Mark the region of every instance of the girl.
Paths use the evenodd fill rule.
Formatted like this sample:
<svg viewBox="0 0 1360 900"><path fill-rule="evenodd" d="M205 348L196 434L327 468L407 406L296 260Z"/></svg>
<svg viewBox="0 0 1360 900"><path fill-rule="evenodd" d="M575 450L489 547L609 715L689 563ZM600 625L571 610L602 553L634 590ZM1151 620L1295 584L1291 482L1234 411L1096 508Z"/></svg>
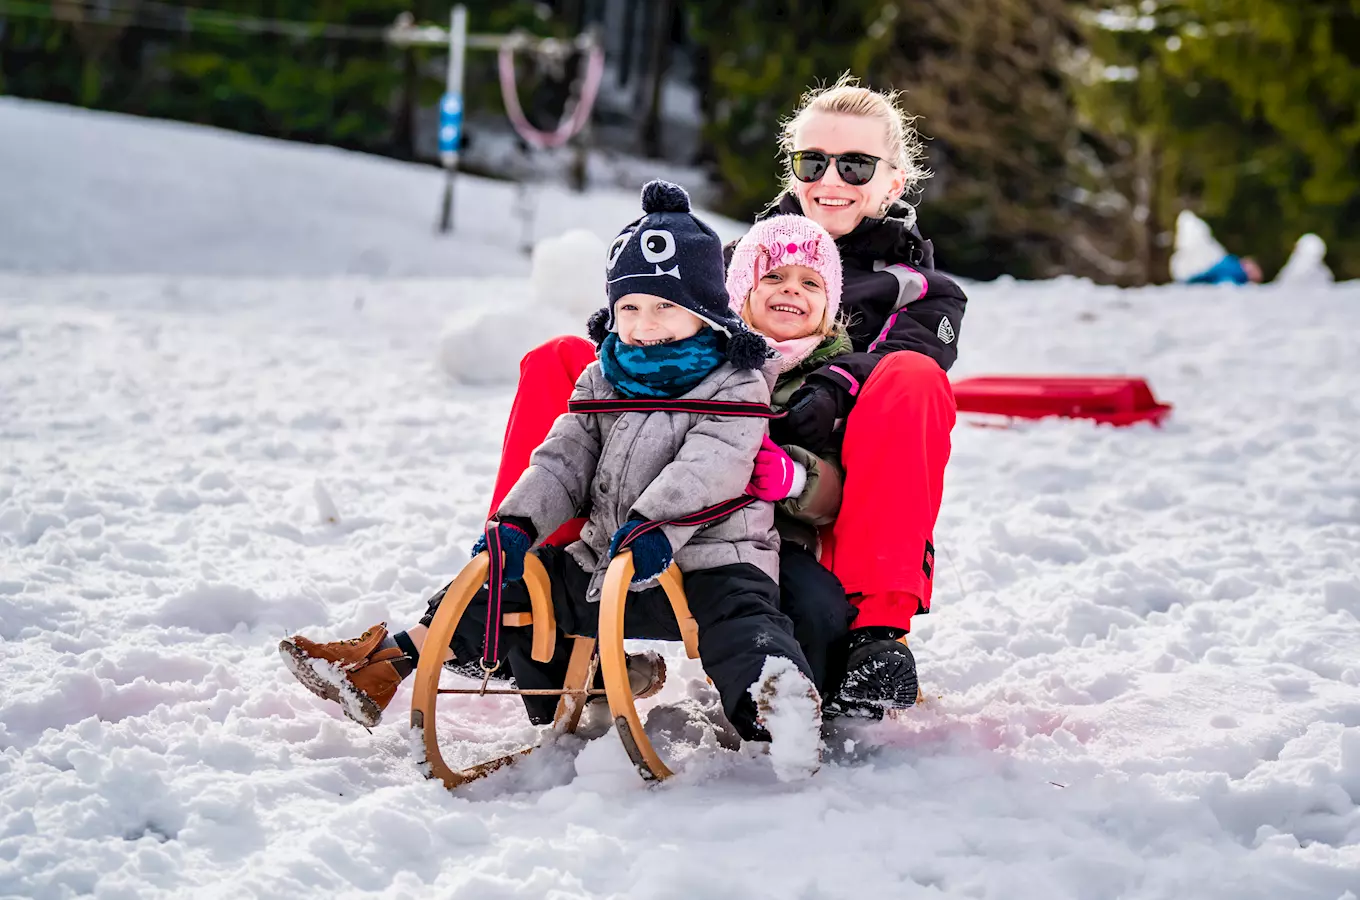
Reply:
<svg viewBox="0 0 1360 900"><path fill-rule="evenodd" d="M776 216L756 224L734 247L726 281L732 310L764 337L776 355L771 367L777 375L771 405L783 409L810 373L853 349L847 331L838 320L842 285L841 261L834 241L824 229L804 216ZM777 503L775 522L781 538L781 608L790 618L824 701L835 693L845 673L845 641L854 612L838 579L816 561L820 551L819 528L833 523L840 508L842 475L834 450L815 453L794 445L779 447L766 438L747 493ZM846 712L841 706L823 702L824 715Z"/></svg>

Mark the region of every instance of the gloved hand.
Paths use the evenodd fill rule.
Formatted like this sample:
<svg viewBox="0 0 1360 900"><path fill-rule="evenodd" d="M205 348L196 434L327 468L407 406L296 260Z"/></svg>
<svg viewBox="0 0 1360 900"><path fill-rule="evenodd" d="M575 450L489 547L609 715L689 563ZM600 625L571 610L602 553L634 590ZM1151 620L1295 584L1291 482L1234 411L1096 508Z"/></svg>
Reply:
<svg viewBox="0 0 1360 900"><path fill-rule="evenodd" d="M524 565L525 557L534 540L532 524L515 519L502 521L496 526L504 558L503 577L505 583L521 580L524 574ZM471 556L475 558L479 554L487 549L486 537L482 534L473 545Z"/></svg>
<svg viewBox="0 0 1360 900"><path fill-rule="evenodd" d="M799 494L806 481L806 469L767 436L762 441L762 445L756 456L752 476L745 493L759 500L777 502Z"/></svg>
<svg viewBox="0 0 1360 900"><path fill-rule="evenodd" d="M673 560L673 551L666 536L659 527L641 535L625 548L632 551L634 568L633 584L640 584L652 580L666 570ZM637 527L643 524L648 520L638 518L628 520L612 537L609 550L609 555L611 559L618 555L621 541Z"/></svg>
<svg viewBox="0 0 1360 900"><path fill-rule="evenodd" d="M825 382L805 383L791 396L785 417L771 420L770 433L776 443L794 445L815 453L822 453L829 448L837 419L845 415L848 410L843 408L843 391L831 384Z"/></svg>

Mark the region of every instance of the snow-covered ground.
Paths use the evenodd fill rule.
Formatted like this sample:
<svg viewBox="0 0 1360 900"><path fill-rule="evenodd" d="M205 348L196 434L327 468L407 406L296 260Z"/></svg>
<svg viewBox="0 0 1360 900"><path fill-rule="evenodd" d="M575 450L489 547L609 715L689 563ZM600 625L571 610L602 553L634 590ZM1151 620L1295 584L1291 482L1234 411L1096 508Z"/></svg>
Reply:
<svg viewBox="0 0 1360 900"><path fill-rule="evenodd" d="M450 380L438 335L448 320L535 301L528 278L316 278L347 252L321 240L251 269L256 236L220 257L141 276L99 274L117 253L99 234L69 266L52 238L25 234L28 248L0 266L96 274L0 274L0 817L0 897L98 897L834 898L1350 898L1360 896L1360 522L1360 287L1104 289L1076 281L974 285L955 377L988 372L1138 372L1177 410L1165 428L1113 429L1057 420L1008 429L958 427L940 524L936 608L912 636L929 701L900 719L837 737L821 772L805 783L778 783L767 756L721 749L697 710L712 700L697 668L666 644L673 679L643 713L697 736L673 782L648 788L633 774L615 737L566 741L457 794L421 779L410 754L406 685L371 735L304 691L285 671L274 647L291 631L346 637L383 618L404 626L466 558L491 486L511 389ZM455 758L471 762L533 735L512 701L485 699L442 724ZM0 197L46 197L54 222L93 204L37 177L16 184L13 147L0 120ZM460 241L444 246L515 274L514 249ZM0 103L56 130L78 114ZM338 178L360 159L298 149ZM597 227L634 214L622 194ZM193 212L166 206L165 216L196 228ZM156 175L128 170L127 195ZM121 123L117 130L161 132L159 123ZM211 277L238 263L251 278ZM126 227L157 227L144 213Z"/></svg>
<svg viewBox="0 0 1360 900"><path fill-rule="evenodd" d="M528 260L518 251L523 234L514 185L461 174L455 190L455 235L439 235L435 229L445 176L439 169L327 148L293 144L180 123L146 120L0 97L0 271L251 276L480 276L529 273ZM552 185L536 189L534 235L545 238L575 227L591 228L606 240L639 214L637 190L613 189L582 195ZM743 228L734 221L707 216L724 240L739 237Z"/></svg>

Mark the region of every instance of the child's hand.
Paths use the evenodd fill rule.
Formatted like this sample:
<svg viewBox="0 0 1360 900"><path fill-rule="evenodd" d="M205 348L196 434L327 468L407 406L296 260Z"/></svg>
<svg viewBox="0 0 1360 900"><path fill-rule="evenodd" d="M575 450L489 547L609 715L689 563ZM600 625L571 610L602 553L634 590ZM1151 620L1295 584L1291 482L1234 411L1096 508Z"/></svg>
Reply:
<svg viewBox="0 0 1360 900"><path fill-rule="evenodd" d="M626 549L632 551L634 568L633 584L640 584L654 579L668 568L673 559L673 552L668 540L660 528L656 528L641 535L631 542ZM618 555L621 543L626 536L647 521L642 519L630 519L612 536L609 553L611 559Z"/></svg>
<svg viewBox="0 0 1360 900"><path fill-rule="evenodd" d="M806 480L806 471L803 466L793 459L767 436L762 441L762 445L756 456L751 481L744 492L759 500L778 502L801 493Z"/></svg>
<svg viewBox="0 0 1360 900"><path fill-rule="evenodd" d="M521 580L524 574L524 559L533 543L532 526L517 520L501 522L496 526L504 559L503 578L506 583ZM474 544L471 555L475 558L479 554L487 549L486 537L482 535Z"/></svg>
<svg viewBox="0 0 1360 900"><path fill-rule="evenodd" d="M779 444L794 445L815 453L821 453L828 448L834 431L836 420L844 415L839 387L823 382L815 382L799 388L790 399L787 414L771 422L771 435Z"/></svg>

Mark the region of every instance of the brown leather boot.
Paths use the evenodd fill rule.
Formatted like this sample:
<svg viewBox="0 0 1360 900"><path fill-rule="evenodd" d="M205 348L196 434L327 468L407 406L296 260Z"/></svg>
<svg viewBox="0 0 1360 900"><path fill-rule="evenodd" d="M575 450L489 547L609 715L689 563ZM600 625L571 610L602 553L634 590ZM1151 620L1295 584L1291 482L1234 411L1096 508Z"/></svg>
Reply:
<svg viewBox="0 0 1360 900"><path fill-rule="evenodd" d="M385 708L391 701L402 679L392 661L404 656L399 648L378 649L388 633L385 622L369 628L358 638L319 644L297 634L278 645L285 664L303 686L324 699L340 703L346 716L368 727L377 725Z"/></svg>
<svg viewBox="0 0 1360 900"><path fill-rule="evenodd" d="M659 692L665 684L667 673L665 659L659 654L651 650L636 654L629 654L625 657L629 683L636 700L649 698Z"/></svg>

